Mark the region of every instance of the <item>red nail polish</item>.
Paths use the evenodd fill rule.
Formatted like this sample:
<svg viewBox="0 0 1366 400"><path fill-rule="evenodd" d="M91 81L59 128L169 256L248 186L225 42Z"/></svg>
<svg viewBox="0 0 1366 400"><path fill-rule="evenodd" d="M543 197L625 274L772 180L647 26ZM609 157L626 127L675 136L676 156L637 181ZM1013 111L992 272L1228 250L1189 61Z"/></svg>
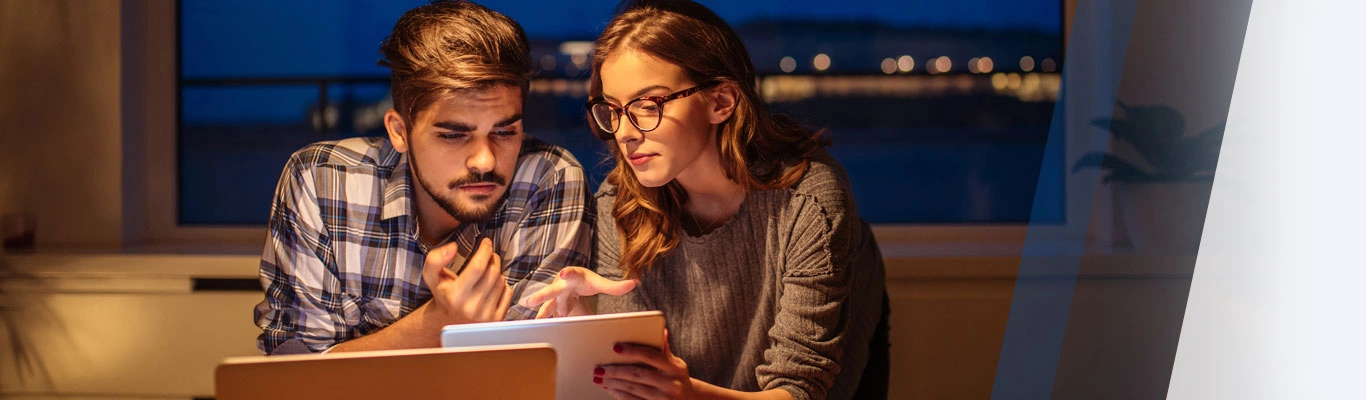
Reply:
<svg viewBox="0 0 1366 400"><path fill-rule="evenodd" d="M618 344L617 344L615 345L614 345L613 349L615 353L622 353L623 351L624 350L622 345Z"/></svg>
<svg viewBox="0 0 1366 400"><path fill-rule="evenodd" d="M601 385L603 381L604 380L600 377L594 377L593 380L594 383L597 384Z"/></svg>
<svg viewBox="0 0 1366 400"><path fill-rule="evenodd" d="M601 367L596 367L594 370L594 375L600 376L605 374L605 369Z"/></svg>

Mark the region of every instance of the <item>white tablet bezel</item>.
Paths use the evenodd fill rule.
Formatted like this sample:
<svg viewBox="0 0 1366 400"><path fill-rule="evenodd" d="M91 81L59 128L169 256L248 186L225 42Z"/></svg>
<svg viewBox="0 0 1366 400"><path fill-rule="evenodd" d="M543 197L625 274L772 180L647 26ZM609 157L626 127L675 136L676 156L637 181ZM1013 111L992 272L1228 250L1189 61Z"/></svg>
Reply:
<svg viewBox="0 0 1366 400"><path fill-rule="evenodd" d="M556 397L560 399L611 399L605 390L593 382L593 370L597 365L627 362L624 358L612 350L615 343L634 343L662 347L664 343L664 315L658 311L638 312L544 319L455 325L446 326L441 333L442 347L503 345L527 343L548 343L557 352Z"/></svg>

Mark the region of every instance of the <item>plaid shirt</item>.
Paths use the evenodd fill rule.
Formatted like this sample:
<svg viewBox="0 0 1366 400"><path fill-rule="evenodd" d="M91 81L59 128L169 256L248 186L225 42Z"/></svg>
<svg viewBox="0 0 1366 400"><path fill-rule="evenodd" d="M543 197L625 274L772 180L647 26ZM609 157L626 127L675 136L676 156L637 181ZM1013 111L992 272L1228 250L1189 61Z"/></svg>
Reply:
<svg viewBox="0 0 1366 400"><path fill-rule="evenodd" d="M427 248L419 239L407 158L383 138L353 138L309 145L290 156L276 189L259 275L266 297L255 309L255 322L264 332L258 337L258 349L267 354L319 352L345 341L373 333L410 313L433 297L421 278ZM487 223L461 225L453 236L462 255L468 255L479 232L489 237L503 261L502 271L516 298L505 319L531 319L536 311L520 304L523 297L552 282L561 267L587 265L595 211L581 165L567 151L529 136L524 140L506 200Z"/></svg>

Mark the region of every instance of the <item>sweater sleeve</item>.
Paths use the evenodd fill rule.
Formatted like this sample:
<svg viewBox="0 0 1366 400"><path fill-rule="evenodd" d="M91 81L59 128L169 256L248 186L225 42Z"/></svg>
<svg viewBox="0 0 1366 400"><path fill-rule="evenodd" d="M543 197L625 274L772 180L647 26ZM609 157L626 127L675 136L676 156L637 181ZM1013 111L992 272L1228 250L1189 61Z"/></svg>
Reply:
<svg viewBox="0 0 1366 400"><path fill-rule="evenodd" d="M858 231L852 228L853 221L847 221L840 195L830 205L818 200L833 197L795 194L790 213L785 220L791 224L784 251L784 269L781 281L781 291L775 323L768 333L773 344L764 353L764 362L756 370L759 385L766 390L780 388L788 391L797 399L824 399L839 373L850 317L848 300L852 283L849 263L853 240Z"/></svg>

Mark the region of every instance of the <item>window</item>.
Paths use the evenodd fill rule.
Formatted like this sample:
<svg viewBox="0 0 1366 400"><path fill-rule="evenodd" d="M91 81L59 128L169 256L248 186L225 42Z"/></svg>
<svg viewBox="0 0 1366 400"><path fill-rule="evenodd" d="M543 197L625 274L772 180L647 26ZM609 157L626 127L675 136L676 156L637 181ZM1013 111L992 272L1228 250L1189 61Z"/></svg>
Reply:
<svg viewBox="0 0 1366 400"><path fill-rule="evenodd" d="M1045 158L1043 151L1060 85L1063 46L1060 0L925 2L875 1L854 2L705 2L742 34L761 77L762 89L773 108L813 127L824 128L836 145L830 149L849 171L861 214L872 223L1020 223L1054 221L1063 220L1063 156ZM388 70L375 65L379 45L401 13L426 1L320 0L223 2L188 0L180 2L178 220L181 226L265 224L273 190L288 155L310 142L383 134L380 117L388 105ZM521 1L480 2L521 22L531 38L533 57L542 68L527 101L527 132L573 151L598 183L606 172L605 147L588 132L582 108L590 43L609 17L616 2L546 2L530 8Z"/></svg>

